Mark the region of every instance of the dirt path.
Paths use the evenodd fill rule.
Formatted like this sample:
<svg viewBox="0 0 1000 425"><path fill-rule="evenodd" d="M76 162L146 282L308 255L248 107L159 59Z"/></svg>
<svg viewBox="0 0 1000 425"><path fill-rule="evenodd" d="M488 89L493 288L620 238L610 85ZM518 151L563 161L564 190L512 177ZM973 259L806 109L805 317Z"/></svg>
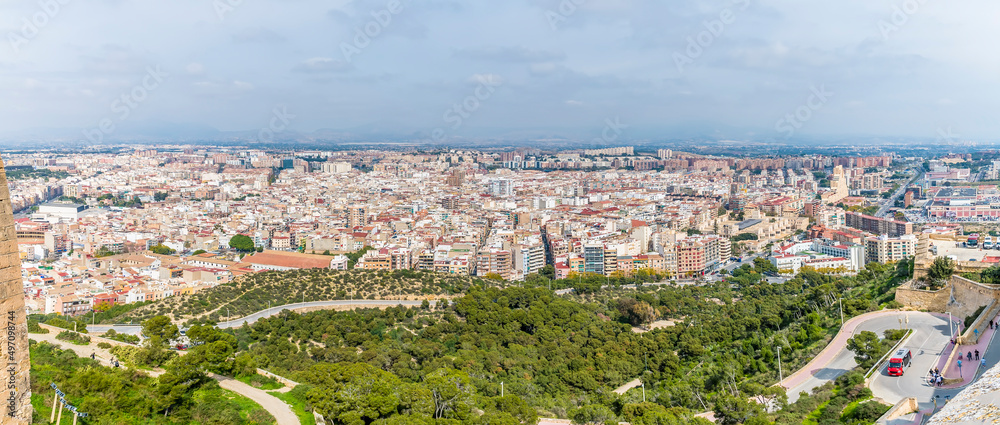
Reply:
<svg viewBox="0 0 1000 425"><path fill-rule="evenodd" d="M254 401L274 416L278 425L300 425L299 419L286 403L270 394L239 381L228 377L214 374L209 374L213 379L217 380L222 388L233 391Z"/></svg>
<svg viewBox="0 0 1000 425"><path fill-rule="evenodd" d="M220 387L229 390L246 397L257 403L271 414L279 425L299 425L300 421L288 405L281 400L263 391L250 386L234 379L214 374L208 375L219 382ZM57 346L63 349L73 350L79 357L90 357L92 353L102 365L111 366L110 361L112 356L107 350L96 347L96 343L82 346L59 340L55 338L57 332L51 331L47 334L28 334L29 338L39 342L43 341ZM143 370L153 378L163 374L163 370Z"/></svg>
<svg viewBox="0 0 1000 425"><path fill-rule="evenodd" d="M614 392L621 395L627 392L629 390L641 386L642 384L640 379L635 379L615 389Z"/></svg>

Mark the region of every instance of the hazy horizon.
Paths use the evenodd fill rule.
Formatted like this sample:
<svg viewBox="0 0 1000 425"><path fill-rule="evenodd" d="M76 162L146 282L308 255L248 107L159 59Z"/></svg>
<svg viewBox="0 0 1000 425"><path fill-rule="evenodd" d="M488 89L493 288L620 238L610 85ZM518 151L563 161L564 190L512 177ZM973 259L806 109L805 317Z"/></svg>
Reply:
<svg viewBox="0 0 1000 425"><path fill-rule="evenodd" d="M982 113L996 105L987 84L1000 65L986 45L996 32L990 19L1000 6L980 0L959 6L923 0L873 2L712 1L666 5L651 1L523 0L513 2L366 0L347 2L214 0L206 3L188 0L161 4L103 1L84 4L68 0L3 4L0 28L8 36L0 54L0 88L9 99L0 106L0 134L6 138L74 138L96 142L138 137L171 139L214 136L265 140L316 136L405 138L447 141L459 138L562 138L609 144L634 139L692 137L781 140L856 136L919 138L946 142L998 140L1000 126Z"/></svg>

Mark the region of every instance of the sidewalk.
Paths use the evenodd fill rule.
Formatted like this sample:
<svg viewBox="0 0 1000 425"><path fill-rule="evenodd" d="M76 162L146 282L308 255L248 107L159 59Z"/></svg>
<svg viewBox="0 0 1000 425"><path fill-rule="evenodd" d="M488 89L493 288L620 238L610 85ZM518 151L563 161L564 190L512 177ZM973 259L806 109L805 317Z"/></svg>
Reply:
<svg viewBox="0 0 1000 425"><path fill-rule="evenodd" d="M938 368L943 371L943 375L946 380L951 379L960 380L952 384L943 386L938 388L951 389L960 388L965 386L972 382L981 370L980 364L980 360L977 360L974 354L971 360L969 360L966 353L979 351L980 359L984 358L995 334L998 329L991 329L987 328L980 337L976 345L963 345L953 346L944 352L938 362ZM957 367L958 356L951 358L952 353L958 350L962 355L962 368ZM997 317L993 317L994 323L997 323ZM951 360L950 367L944 368L950 364L947 363Z"/></svg>

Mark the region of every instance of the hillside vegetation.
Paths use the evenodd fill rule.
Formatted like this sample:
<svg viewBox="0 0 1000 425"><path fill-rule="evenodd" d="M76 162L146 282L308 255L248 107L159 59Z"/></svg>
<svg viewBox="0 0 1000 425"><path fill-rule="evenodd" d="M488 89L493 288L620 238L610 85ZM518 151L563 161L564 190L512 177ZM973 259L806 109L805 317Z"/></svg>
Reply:
<svg viewBox="0 0 1000 425"><path fill-rule="evenodd" d="M840 327L838 298L842 296L845 317L892 305L892 289L907 277L908 267L871 264L856 277L830 277L807 269L783 285L772 284L763 279L763 263L739 267L727 281L704 286L664 287L651 291L600 290L581 296L561 297L546 288L494 288L474 287L443 309L393 307L385 310L323 311L300 314L289 312L234 330L240 354L252 358L257 365L309 386L305 401L333 423L436 424L532 423L529 408L541 416L569 417L582 424L624 420L636 425L703 423L692 414L712 410L723 424L803 421L816 407L804 403L780 416L768 413L750 398L774 400L778 407L785 407L785 394L773 385L778 379L776 347L781 347L783 365L790 370L804 364L823 348ZM836 423L851 423L875 413L854 414L852 409L866 399L864 393L837 400L837 405L821 411ZM660 318L681 319L677 326L640 333L631 331L634 324ZM636 378L645 381L645 400L639 388L619 397L612 389ZM377 406L358 398L360 392L379 402Z"/></svg>
<svg viewBox="0 0 1000 425"><path fill-rule="evenodd" d="M268 301L273 306L303 302L356 299L438 299L464 293L471 285L483 285L484 281L474 277L405 270L391 272L362 270L340 271L320 269L309 269L280 272L264 272L241 276L232 282L199 292L195 294L171 297L115 316L102 319L100 323L135 323L159 315L166 315L176 321L207 322L212 323L242 317L268 308Z"/></svg>

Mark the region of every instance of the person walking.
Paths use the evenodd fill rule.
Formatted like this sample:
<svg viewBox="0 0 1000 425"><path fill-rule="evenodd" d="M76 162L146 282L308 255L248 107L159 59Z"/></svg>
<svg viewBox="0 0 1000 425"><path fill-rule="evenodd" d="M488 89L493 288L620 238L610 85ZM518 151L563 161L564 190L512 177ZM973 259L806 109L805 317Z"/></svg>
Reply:
<svg viewBox="0 0 1000 425"><path fill-rule="evenodd" d="M980 354L979 350L975 350L975 358L977 361L980 360Z"/></svg>
<svg viewBox="0 0 1000 425"><path fill-rule="evenodd" d="M994 328L994 324L993 320L990 320L989 323L989 328L992 329Z"/></svg>
<svg viewBox="0 0 1000 425"><path fill-rule="evenodd" d="M967 353L967 361L971 361L972 359L972 355L973 355L971 351Z"/></svg>
<svg viewBox="0 0 1000 425"><path fill-rule="evenodd" d="M938 375L937 378L937 385L938 387L942 386L943 382L943 377L940 375Z"/></svg>

